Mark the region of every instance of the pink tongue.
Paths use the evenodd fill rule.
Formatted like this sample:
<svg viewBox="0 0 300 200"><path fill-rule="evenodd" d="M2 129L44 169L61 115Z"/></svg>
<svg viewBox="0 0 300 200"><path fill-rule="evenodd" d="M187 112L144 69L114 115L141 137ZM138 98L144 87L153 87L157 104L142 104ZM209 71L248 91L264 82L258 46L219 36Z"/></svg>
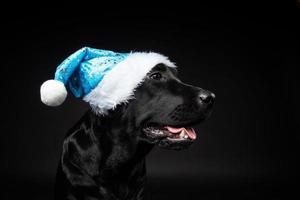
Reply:
<svg viewBox="0 0 300 200"><path fill-rule="evenodd" d="M196 134L193 128L186 128L182 127L180 128L176 128L168 126L164 127L167 128L168 131L174 134L176 134L180 133L183 129L185 132L189 137L189 138L194 139L196 139Z"/></svg>

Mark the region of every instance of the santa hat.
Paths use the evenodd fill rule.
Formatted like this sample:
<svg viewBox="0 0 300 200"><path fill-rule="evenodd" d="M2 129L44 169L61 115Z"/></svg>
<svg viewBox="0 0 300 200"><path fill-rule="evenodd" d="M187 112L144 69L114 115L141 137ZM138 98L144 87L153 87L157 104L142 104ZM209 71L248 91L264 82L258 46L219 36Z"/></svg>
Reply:
<svg viewBox="0 0 300 200"><path fill-rule="evenodd" d="M48 106L57 106L62 104L66 98L67 94L66 86L68 85L68 87L75 97L80 98L89 103L93 109L98 114L105 114L109 110L114 108L119 104L126 102L134 97L133 94L135 90L143 81L147 73L155 66L160 63L161 63L173 68L177 66L166 57L157 53L145 53L141 52L121 53L84 47L71 55L58 66L56 70L54 80L49 80L43 83L40 89L41 97L41 101Z"/></svg>

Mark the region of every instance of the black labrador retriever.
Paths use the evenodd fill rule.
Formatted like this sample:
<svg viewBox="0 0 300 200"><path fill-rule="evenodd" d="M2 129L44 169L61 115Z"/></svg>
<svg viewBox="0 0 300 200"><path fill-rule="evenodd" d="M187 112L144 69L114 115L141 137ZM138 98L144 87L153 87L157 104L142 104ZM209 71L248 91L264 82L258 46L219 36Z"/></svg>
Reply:
<svg viewBox="0 0 300 200"><path fill-rule="evenodd" d="M168 67L162 64L159 64L153 68L144 81L136 90L134 94L135 98L126 104L119 105L107 115L101 117L96 115L92 111L88 111L83 117L67 134L64 140L62 153L57 173L55 191L55 198L59 200L63 199L76 200L82 199L86 200L95 199L124 199L128 200L135 199L143 199L146 178L145 157L153 147L155 145L165 148L178 150L185 148L192 144L196 137L194 130L190 127L202 121L210 114L215 98L214 94L206 90L183 83L178 79L176 70Z"/></svg>

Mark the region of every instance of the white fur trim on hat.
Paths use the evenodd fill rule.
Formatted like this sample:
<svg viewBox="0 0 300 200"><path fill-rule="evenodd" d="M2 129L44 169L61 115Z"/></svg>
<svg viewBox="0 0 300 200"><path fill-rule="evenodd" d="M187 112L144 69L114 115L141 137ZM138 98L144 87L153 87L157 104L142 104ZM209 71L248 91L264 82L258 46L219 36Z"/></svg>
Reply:
<svg viewBox="0 0 300 200"><path fill-rule="evenodd" d="M168 58L160 54L156 53L146 53L136 52L130 54L126 59L119 63L109 72L104 76L103 80L99 83L97 87L93 89L90 93L86 95L83 99L90 104L93 109L97 114L104 115L108 110L113 109L119 104L126 102L132 98L135 90L144 79L147 73L156 65L161 63L166 65L169 67L176 68L175 64L171 62Z"/></svg>
<svg viewBox="0 0 300 200"><path fill-rule="evenodd" d="M49 81L45 81L41 86L40 91L41 97L41 101L45 104L49 106L58 106L62 104L66 98L67 94L67 91L64 85L61 81L53 80L47 80Z"/></svg>

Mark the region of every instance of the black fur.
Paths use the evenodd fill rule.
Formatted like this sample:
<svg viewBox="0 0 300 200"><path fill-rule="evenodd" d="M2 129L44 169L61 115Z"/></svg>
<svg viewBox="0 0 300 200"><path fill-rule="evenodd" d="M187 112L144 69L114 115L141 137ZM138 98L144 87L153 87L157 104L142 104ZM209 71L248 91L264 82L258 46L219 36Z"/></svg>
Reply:
<svg viewBox="0 0 300 200"><path fill-rule="evenodd" d="M176 127L189 126L198 123L207 117L210 113L214 98L213 94L200 88L182 83L176 76L176 71L161 64L159 64L148 74L143 83L139 86L135 92L135 98L128 103L120 105L115 109L104 116L96 116L92 111L88 111L83 117L67 134L64 140L62 153L57 173L55 195L56 199L86 199L143 199L146 180L145 157L155 144L163 148L176 149L187 148L193 141L177 142L171 141L166 138L158 137L151 135L145 133L142 129L147 126L155 124L158 125L170 125ZM162 76L157 77L153 74L157 73Z"/></svg>

